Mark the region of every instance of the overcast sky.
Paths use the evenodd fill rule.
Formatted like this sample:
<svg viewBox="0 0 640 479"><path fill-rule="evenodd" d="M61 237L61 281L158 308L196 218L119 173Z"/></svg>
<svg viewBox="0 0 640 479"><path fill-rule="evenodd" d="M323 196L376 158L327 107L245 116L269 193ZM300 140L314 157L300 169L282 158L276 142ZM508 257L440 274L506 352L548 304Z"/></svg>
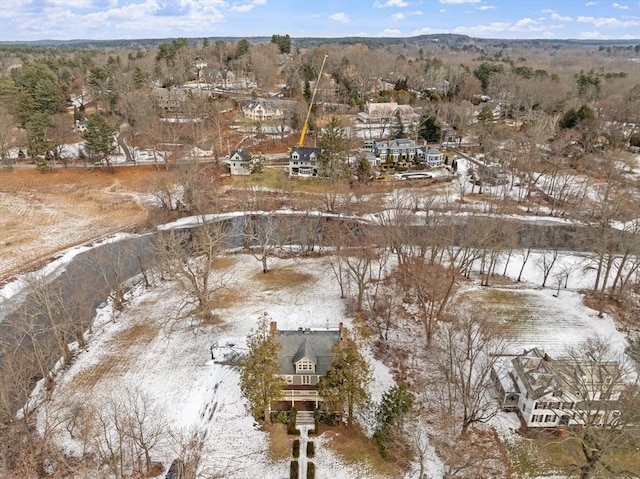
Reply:
<svg viewBox="0 0 640 479"><path fill-rule="evenodd" d="M433 33L456 33L488 38L640 39L640 0L598 1L580 0L330 0L0 0L0 40L160 38L185 37L192 38L226 36L238 37L269 36L275 33L288 34L293 37L392 36L402 37Z"/></svg>

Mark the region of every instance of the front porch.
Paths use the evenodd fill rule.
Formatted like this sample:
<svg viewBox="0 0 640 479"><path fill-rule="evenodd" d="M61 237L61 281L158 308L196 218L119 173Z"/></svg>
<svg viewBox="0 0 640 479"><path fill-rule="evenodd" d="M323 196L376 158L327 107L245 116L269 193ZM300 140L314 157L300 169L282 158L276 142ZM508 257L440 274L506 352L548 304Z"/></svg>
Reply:
<svg viewBox="0 0 640 479"><path fill-rule="evenodd" d="M313 411L319 408L322 403L322 399L316 389L283 389L281 398L272 404L272 410L277 411L288 411L291 407L295 407L299 411Z"/></svg>

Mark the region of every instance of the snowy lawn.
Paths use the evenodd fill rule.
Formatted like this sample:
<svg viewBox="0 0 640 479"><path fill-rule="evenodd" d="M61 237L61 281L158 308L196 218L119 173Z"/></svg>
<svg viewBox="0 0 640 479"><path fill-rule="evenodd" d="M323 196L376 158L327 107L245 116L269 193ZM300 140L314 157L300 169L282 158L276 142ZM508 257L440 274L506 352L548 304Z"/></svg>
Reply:
<svg viewBox="0 0 640 479"><path fill-rule="evenodd" d="M240 254L229 256L222 261L224 268L214 283L220 287L214 299L217 323L193 328L192 322L173 320L181 294L175 282L157 280L151 289L135 287L126 310L115 314L109 306L99 310L87 350L79 352L77 360L60 378L52 399L40 414L40 430L48 429L60 416L79 406L105 409L114 397L123 397L127 391L142 391L152 399L157 416L167 422L170 431L153 451L153 460L161 461L166 469L180 453L177 438L195 433L204 440L202 469L229 478L263 477L278 478L287 477L290 459L272 458L268 434L260 429L249 413L240 391L238 369L218 363L226 354L244 351L246 336L265 312L283 329L310 328L314 329L337 328L340 322L352 327L327 258L270 259L271 272L263 275L260 263L251 256ZM511 336L513 353L537 345L553 355L561 354L567 345L575 345L594 335L609 338L621 351L626 342L609 317L598 318L596 313L585 306L579 293L562 289L559 297L554 297L555 289L540 289L527 283L511 287L483 288L472 286L457 297L458 302L471 302ZM340 439L333 432L316 438L316 478L346 479L359 477L376 478L369 464L357 461L348 463L327 444ZM365 348L364 353L373 369L372 400L376 402L393 383L391 372ZM517 441L517 421L514 414L501 414L491 423L505 442ZM83 445L77 434L73 440L63 426L56 432L69 451L79 453ZM435 454L428 462L432 478L442 478L442 468ZM422 338L416 336L396 338L410 348L421 348ZM532 268L524 281L538 282L538 273ZM508 270L518 270L520 265L514 259ZM585 280L576 272L574 287ZM562 261L579 262L580 258L565 256Z"/></svg>
<svg viewBox="0 0 640 479"><path fill-rule="evenodd" d="M349 327L351 322L345 313L338 286L325 259L272 260L272 273L263 276L259 262L249 255L232 256L224 275L224 288L219 295L219 306L215 311L220 322L194 329L185 321L172 321L171 316L180 293L174 282L158 281L152 289L137 288L125 311L115 314L107 307L100 310L86 351L80 351L77 360L61 377L52 399L41 415L40 426L43 430L64 410L81 404L103 409L114 396L122 397L127 391L138 390L152 398L159 418L164 418L171 432L153 452L153 460L161 461L166 469L178 455L178 446L168 436L182 436L196 430L205 440L203 468L230 478L262 477L279 478L288 475L289 460L275 460L270 458L268 437L248 413L247 404L240 393L238 368L217 363L212 360L211 346L215 344L240 351L245 347L245 337L256 324L260 315L267 312L280 329L315 328L337 328L340 321ZM318 447L316 459L317 478L375 477L364 464L348 465L333 453ZM374 372L373 397L377 400L393 381L386 367L368 355ZM70 451L80 451L82 446L77 438L73 441L62 427L57 432ZM226 348L213 350L217 355ZM293 281L284 281L286 275ZM319 447L324 439L318 438Z"/></svg>

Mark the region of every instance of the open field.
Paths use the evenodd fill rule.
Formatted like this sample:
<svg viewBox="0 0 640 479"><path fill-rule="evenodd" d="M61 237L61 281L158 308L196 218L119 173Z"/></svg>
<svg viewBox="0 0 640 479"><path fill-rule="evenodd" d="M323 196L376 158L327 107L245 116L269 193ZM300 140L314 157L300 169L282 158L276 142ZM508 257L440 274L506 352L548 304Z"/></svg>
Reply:
<svg viewBox="0 0 640 479"><path fill-rule="evenodd" d="M597 312L585 307L582 297L579 293L563 290L558 297L554 297L554 291L549 289L515 289L489 288L487 289L475 289L464 293L463 298L488 321L489 325L504 333L509 343L509 353L517 354L524 349L544 345L545 351L552 355L563 355L569 347L577 347L587 337L599 337L610 340L615 346L623 350L626 345L623 335L617 330L611 317L597 318Z"/></svg>
<svg viewBox="0 0 640 479"><path fill-rule="evenodd" d="M50 173L43 173L33 168L17 168L12 171L0 170L0 264L0 282L72 246L88 242L116 232L129 229L143 222L148 216L147 207L153 202L152 189L174 173L165 171L157 171L151 167L142 166L118 169L114 175L102 170L91 170L80 168L59 168Z"/></svg>

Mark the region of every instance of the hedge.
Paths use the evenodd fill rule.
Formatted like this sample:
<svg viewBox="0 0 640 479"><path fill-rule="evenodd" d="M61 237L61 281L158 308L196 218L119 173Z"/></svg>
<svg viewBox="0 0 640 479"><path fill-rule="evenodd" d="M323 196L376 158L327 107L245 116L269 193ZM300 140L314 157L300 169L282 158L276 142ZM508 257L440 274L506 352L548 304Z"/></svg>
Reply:
<svg viewBox="0 0 640 479"><path fill-rule="evenodd" d="M307 457L309 458L313 458L315 455L315 448L314 443L313 441L309 441L307 444Z"/></svg>
<svg viewBox="0 0 640 479"><path fill-rule="evenodd" d="M290 479L298 479L299 477L299 464L297 460L292 460L290 466Z"/></svg>
<svg viewBox="0 0 640 479"><path fill-rule="evenodd" d="M307 465L307 479L315 479L315 464L312 462L308 462Z"/></svg>
<svg viewBox="0 0 640 479"><path fill-rule="evenodd" d="M293 442L293 449L292 453L294 458L299 458L300 454L300 441L299 439L295 439Z"/></svg>

